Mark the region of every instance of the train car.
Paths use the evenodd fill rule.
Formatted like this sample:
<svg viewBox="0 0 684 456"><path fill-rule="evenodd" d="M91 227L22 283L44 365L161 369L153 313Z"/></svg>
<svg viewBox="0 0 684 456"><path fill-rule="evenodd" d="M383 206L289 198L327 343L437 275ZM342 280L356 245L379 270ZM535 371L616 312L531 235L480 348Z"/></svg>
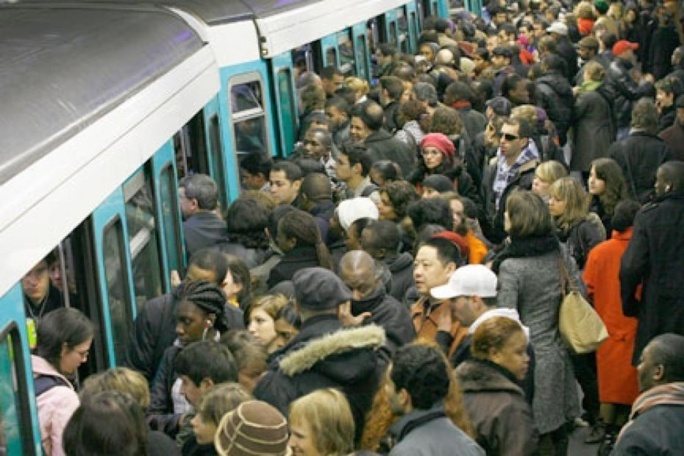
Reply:
<svg viewBox="0 0 684 456"><path fill-rule="evenodd" d="M0 139L0 303L0 454L40 454L40 440L30 361L30 318L41 318L40 302L33 305L22 290L25 279L51 284L50 272L61 278L60 292L66 304L81 309L97 326L90 357L79 373L82 377L120 364L136 313L146 300L170 291L170 271L182 271L186 262L177 190L179 177L198 172L209 174L218 182L223 207L240 194L238 154L258 149L274 156L287 156L296 139L298 105L295 87L297 60L303 58L307 69L314 70L333 64L370 79L372 54L380 42L393 42L404 52L414 52L423 16L433 6L414 0L294 1L260 0L256 1L174 0L160 4L97 0L67 3L30 1L0 6L0 125L3 135ZM54 258L49 265L42 262L51 254Z"/></svg>

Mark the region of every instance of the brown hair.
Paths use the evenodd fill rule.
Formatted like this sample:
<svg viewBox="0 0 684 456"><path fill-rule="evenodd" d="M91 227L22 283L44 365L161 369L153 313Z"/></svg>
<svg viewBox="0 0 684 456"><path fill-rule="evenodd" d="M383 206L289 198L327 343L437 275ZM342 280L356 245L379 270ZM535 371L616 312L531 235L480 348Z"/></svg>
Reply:
<svg viewBox="0 0 684 456"><path fill-rule="evenodd" d="M506 211L508 215L510 223L508 234L513 238L523 238L547 235L554 232L554 226L548 209L541 197L529 191L515 191L510 195L506 201Z"/></svg>
<svg viewBox="0 0 684 456"><path fill-rule="evenodd" d="M519 323L511 318L499 316L487 319L478 326L473 336L471 347L471 352L474 358L481 359L488 359L491 350L501 351L513 335L523 331Z"/></svg>
<svg viewBox="0 0 684 456"><path fill-rule="evenodd" d="M140 406L145 411L150 404L150 398L149 385L145 377L140 373L131 369L123 367L116 367L86 378L79 394L81 401L84 402L98 393L109 391L116 391L130 395Z"/></svg>
<svg viewBox="0 0 684 456"><path fill-rule="evenodd" d="M581 183L576 179L572 177L565 177L555 181L549 189L549 195L556 200L565 202L565 209L562 215L556 218L556 225L562 230L566 231L579 222L585 219L588 213L588 204L587 195Z"/></svg>
<svg viewBox="0 0 684 456"><path fill-rule="evenodd" d="M253 399L252 395L240 384L231 382L218 384L210 388L201 399L197 412L205 422L210 422L217 426L220 422L223 416L234 409L240 404Z"/></svg>

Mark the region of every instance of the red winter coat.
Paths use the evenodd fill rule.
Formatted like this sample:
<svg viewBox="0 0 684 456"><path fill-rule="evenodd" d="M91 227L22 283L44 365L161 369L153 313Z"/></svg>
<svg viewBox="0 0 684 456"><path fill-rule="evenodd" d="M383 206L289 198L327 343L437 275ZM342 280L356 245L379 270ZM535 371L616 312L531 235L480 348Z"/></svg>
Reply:
<svg viewBox="0 0 684 456"><path fill-rule="evenodd" d="M595 246L589 253L583 277L589 295L593 300L597 312L603 320L611 337L597 350L598 383L600 402L631 405L638 395L637 371L631 364L636 335L637 319L623 316L621 300L619 275L621 258L627 247L632 236L632 227L623 232L613 231L612 238Z"/></svg>

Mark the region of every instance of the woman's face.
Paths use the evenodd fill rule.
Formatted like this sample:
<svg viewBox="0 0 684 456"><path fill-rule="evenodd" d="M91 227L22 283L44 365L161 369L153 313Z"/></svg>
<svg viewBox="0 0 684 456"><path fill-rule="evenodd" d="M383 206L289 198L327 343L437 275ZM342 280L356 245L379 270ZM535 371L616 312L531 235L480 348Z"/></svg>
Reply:
<svg viewBox="0 0 684 456"><path fill-rule="evenodd" d="M63 345L59 363L59 371L63 374L68 375L72 375L81 364L87 361L93 338L91 337L85 341L73 347L69 347L65 344Z"/></svg>
<svg viewBox="0 0 684 456"><path fill-rule="evenodd" d="M217 425L210 420L205 420L200 412L194 416L190 422L198 444L203 445L212 444L217 430Z"/></svg>
<svg viewBox="0 0 684 456"><path fill-rule="evenodd" d="M548 196L549 188L551 184L543 180L537 175L535 174L532 185L532 192L542 197Z"/></svg>
<svg viewBox="0 0 684 456"><path fill-rule="evenodd" d="M566 202L556 198L552 195L550 195L548 205L551 216L555 217L559 217L563 215L565 211L566 207Z"/></svg>
<svg viewBox="0 0 684 456"><path fill-rule="evenodd" d="M276 236L276 243L278 247L284 253L291 251L296 245L296 240L289 238L284 234L282 229L279 226L278 232Z"/></svg>
<svg viewBox="0 0 684 456"><path fill-rule="evenodd" d="M389 196L386 192L381 192L380 195L381 196L380 201L378 204L379 220L385 220L394 221L397 219L397 215L392 204L391 204Z"/></svg>
<svg viewBox="0 0 684 456"><path fill-rule="evenodd" d="M262 309L257 308L250 313L248 330L263 346L267 348L273 343L277 336L273 318Z"/></svg>
<svg viewBox="0 0 684 456"><path fill-rule="evenodd" d="M242 285L235 282L232 274L230 270L228 270L226 276L224 280L223 290L226 295L227 300L237 300L239 294L242 289Z"/></svg>
<svg viewBox="0 0 684 456"><path fill-rule="evenodd" d="M434 51L433 51L431 46L428 45L424 45L420 47L419 52L425 59L427 61L431 64L434 60L435 56Z"/></svg>
<svg viewBox="0 0 684 456"><path fill-rule="evenodd" d="M527 338L522 330L512 334L500 350L492 349L488 356L489 360L505 368L509 371L519 380L523 380L527 372L529 365L529 357L527 353Z"/></svg>
<svg viewBox="0 0 684 456"><path fill-rule="evenodd" d="M442 152L438 149L434 147L429 146L422 149L422 154L423 160L425 165L428 170L432 170L438 167L442 163L444 158Z"/></svg>
<svg viewBox="0 0 684 456"><path fill-rule="evenodd" d="M292 325L284 319L280 318L275 323L275 331L277 335L275 340L273 344L274 348L274 351L281 348L286 345L297 335L299 331Z"/></svg>
<svg viewBox="0 0 684 456"><path fill-rule="evenodd" d="M176 334L180 342L184 345L201 340L206 329L210 329L213 325L211 321L207 318L207 314L197 306L191 302L187 301L183 301L178 305L177 316Z"/></svg>
<svg viewBox="0 0 684 456"><path fill-rule="evenodd" d="M592 166L590 172L588 180L588 190L591 195L600 196L605 192L606 186L606 182L598 177L594 166Z"/></svg>
<svg viewBox="0 0 684 456"><path fill-rule="evenodd" d="M291 417L290 426L290 434L289 445L293 452L293 456L323 456L317 449L315 443L313 432L308 423L304 420L292 420Z"/></svg>

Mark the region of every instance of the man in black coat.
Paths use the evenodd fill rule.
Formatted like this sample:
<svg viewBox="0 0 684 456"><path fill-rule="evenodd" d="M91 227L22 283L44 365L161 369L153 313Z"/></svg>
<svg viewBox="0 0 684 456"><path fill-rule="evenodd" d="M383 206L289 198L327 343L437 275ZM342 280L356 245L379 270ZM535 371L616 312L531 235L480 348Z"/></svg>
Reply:
<svg viewBox="0 0 684 456"><path fill-rule="evenodd" d="M344 283L349 287L352 293L351 314L343 314L347 325L354 326L370 324L376 324L385 330L387 340L384 349L389 359L399 347L411 342L416 336L413 322L407 308L400 303L397 299L387 294L384 283L382 282L383 266L376 263L368 253L361 250L354 250L347 253L341 258L339 266L339 274Z"/></svg>
<svg viewBox="0 0 684 456"><path fill-rule="evenodd" d="M669 161L658 168L655 186L657 195L653 203L645 206L635 218L632 239L621 260L620 280L623 311L626 316L637 317L638 325L632 364L637 365L644 347L656 336L669 332L684 335L684 247L684 162ZM637 288L643 284L640 301L636 297Z"/></svg>
<svg viewBox="0 0 684 456"><path fill-rule="evenodd" d="M638 369L638 377L641 394L634 402L629 422L624 426L611 455L617 456L638 455L679 455L684 454L684 392L684 337L673 334L664 334L652 340L644 349Z"/></svg>
<svg viewBox="0 0 684 456"><path fill-rule="evenodd" d="M374 325L344 330L337 313L350 314L351 291L333 272L319 267L303 269L294 274L295 307L301 315L302 323L299 334L284 347L274 354L274 360L254 390L254 396L278 408L283 414L287 414L291 402L315 390L328 387L339 389L349 401L355 421L356 441L360 439L366 413L370 408L386 365L377 350L385 344L385 333L383 329Z"/></svg>
<svg viewBox="0 0 684 456"><path fill-rule="evenodd" d="M557 130L559 137L561 147L567 142L567 134L571 122L575 101L571 85L563 75L564 63L561 57L555 54L551 54L544 57L541 64L542 76L535 81L537 104L546 111L548 119L553 123Z"/></svg>
<svg viewBox="0 0 684 456"><path fill-rule="evenodd" d="M547 31L556 43L556 53L562 58L565 63L565 67L562 73L565 77L568 83L571 83L578 70L578 55L573 44L568 37L568 28L564 23L557 21L551 24Z"/></svg>
<svg viewBox="0 0 684 456"><path fill-rule="evenodd" d="M401 168L403 175L407 176L413 169L415 158L415 151L407 144L395 138L383 129L384 121L384 111L380 105L370 100L362 103L355 105L351 112L350 137L353 142L365 145L372 164L381 160L390 160L396 162Z"/></svg>

